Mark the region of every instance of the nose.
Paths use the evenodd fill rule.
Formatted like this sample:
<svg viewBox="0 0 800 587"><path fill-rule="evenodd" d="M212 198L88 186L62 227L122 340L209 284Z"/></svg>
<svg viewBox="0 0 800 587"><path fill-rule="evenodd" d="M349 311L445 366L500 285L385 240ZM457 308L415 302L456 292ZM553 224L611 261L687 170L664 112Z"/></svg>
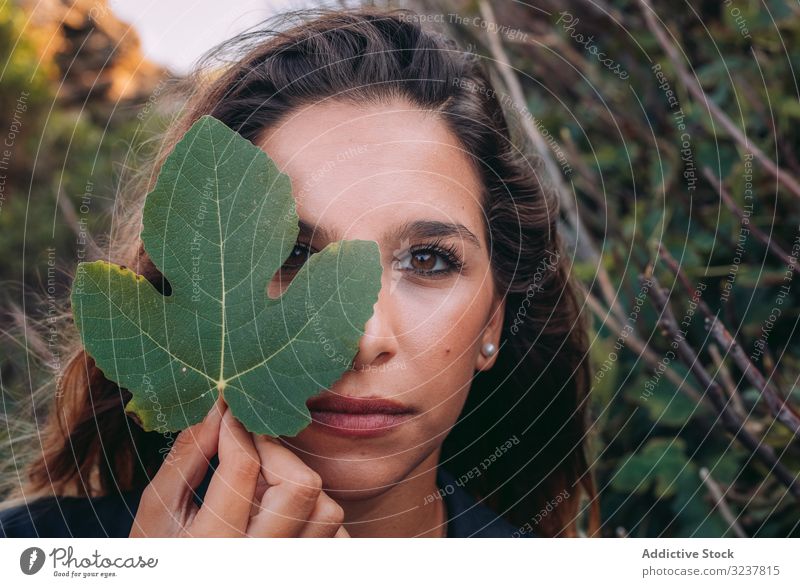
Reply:
<svg viewBox="0 0 800 587"><path fill-rule="evenodd" d="M371 317L365 325L364 332L359 342L358 352L353 360L353 370L362 370L379 367L391 361L398 353L398 343L394 327L397 321L394 313L395 307L393 296L390 286L391 276L391 268L384 267L381 289Z"/></svg>

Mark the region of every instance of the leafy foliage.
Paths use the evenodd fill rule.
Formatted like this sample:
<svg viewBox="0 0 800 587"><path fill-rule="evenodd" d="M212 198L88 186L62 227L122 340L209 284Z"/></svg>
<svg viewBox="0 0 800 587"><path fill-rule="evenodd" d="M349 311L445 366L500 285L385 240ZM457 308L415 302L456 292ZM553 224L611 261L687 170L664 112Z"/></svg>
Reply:
<svg viewBox="0 0 800 587"><path fill-rule="evenodd" d="M528 120L545 139L545 150L536 147L529 132L519 131L515 141L537 156L555 161L563 188L561 221L573 255L573 272L587 288L595 321L591 356L595 374L592 389L595 419L591 460L598 481L604 534L642 536L730 536L733 523L749 536L797 536L800 529L798 494L775 477L776 462L794 476L800 468L800 446L791 429L768 408L763 391L750 380L759 370L778 395L798 405L800 276L788 258L800 253L800 195L759 161L758 150L791 178L800 179L797 73L800 68L800 20L796 3L784 1L687 4L682 11L665 0L614 0L598 3L570 0L543 0L533 9L520 3L444 0L418 0L412 4L421 12L438 16L450 35L479 56L493 75L501 102L515 129ZM704 371L724 392L728 408L743 422L742 428L774 453L775 463L760 462L725 426L699 377ZM664 327L664 315L640 280L640 274L651 275L668 291L668 310L674 314L698 360L689 365L674 352L675 333ZM720 319L753 366L744 368L708 329L706 312ZM717 485L735 520L724 519L711 488ZM574 200L583 229L576 247L576 221L568 213ZM507 83L516 78L525 97L520 103ZM491 27L497 30L502 54L489 41ZM727 126L713 107L732 123ZM570 166L558 165L562 154Z"/></svg>

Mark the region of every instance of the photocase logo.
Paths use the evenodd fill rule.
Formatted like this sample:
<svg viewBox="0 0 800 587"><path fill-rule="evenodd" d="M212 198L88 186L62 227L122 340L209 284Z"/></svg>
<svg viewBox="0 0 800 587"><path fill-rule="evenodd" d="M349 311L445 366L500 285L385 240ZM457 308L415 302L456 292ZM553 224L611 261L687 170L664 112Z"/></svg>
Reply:
<svg viewBox="0 0 800 587"><path fill-rule="evenodd" d="M45 560L45 553L41 548L35 547L30 547L23 551L20 557L20 567L23 573L27 575L33 575L40 571L44 564Z"/></svg>

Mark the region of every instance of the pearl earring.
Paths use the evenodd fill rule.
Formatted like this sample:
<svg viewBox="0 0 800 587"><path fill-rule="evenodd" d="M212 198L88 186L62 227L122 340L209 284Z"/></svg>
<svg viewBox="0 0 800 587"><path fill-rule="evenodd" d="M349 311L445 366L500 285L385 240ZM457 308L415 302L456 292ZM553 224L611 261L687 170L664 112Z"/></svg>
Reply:
<svg viewBox="0 0 800 587"><path fill-rule="evenodd" d="M486 357L490 357L491 356L496 352L497 348L493 343L489 342L484 344L482 348L482 352Z"/></svg>

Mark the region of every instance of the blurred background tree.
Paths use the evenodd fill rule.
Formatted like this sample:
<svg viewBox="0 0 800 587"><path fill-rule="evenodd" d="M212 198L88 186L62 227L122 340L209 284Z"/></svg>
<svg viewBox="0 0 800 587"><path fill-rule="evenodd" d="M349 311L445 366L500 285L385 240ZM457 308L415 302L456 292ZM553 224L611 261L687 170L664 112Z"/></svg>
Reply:
<svg viewBox="0 0 800 587"><path fill-rule="evenodd" d="M800 536L800 446L798 321L800 232L799 87L795 72L800 65L800 4L788 0L689 2L618 0L516 2L512 1L409 0L388 5L415 9L459 41L460 49L479 55L493 75L500 100L516 129L514 141L528 152L561 201L560 220L576 274L586 288L586 310L593 315L593 455L606 536ZM16 0L0 7L0 49L4 58L0 103L10 125L22 95L25 101L0 202L1 277L7 302L44 317L48 311L30 292L65 296L78 255L93 256L92 240L106 232L119 188L177 104L163 97L176 76L144 59L134 33L101 2L47 1L29 4ZM28 329L24 339L10 334L14 313L5 319L0 385L7 422L2 450L11 455L10 430L20 439L35 438L35 422L37 398L52 392L53 347L46 332ZM13 484L15 470L2 475Z"/></svg>
<svg viewBox="0 0 800 587"><path fill-rule="evenodd" d="M63 335L57 318L67 298L76 262L98 258L115 209L116 195L147 150L171 106L160 98L175 80L167 70L144 59L136 33L113 15L105 1L16 0L0 4L0 105L3 115L0 131L0 303L0 335L3 352L0 356L0 391L2 395L0 437L0 494L16 484L31 441L37 437L37 421L42 418L55 389L53 376L67 358L58 356Z"/></svg>

